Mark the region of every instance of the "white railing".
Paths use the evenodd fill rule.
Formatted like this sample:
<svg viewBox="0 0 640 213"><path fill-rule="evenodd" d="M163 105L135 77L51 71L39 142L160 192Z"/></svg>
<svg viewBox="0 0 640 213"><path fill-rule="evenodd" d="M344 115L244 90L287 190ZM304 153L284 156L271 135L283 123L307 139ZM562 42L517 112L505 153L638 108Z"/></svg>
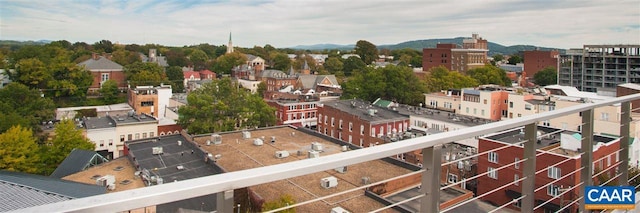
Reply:
<svg viewBox="0 0 640 213"><path fill-rule="evenodd" d="M539 122L580 112L592 112L595 108L623 103L623 119L625 110L629 112L629 101L640 99L640 94L628 96L607 100L596 103L583 104L515 119L481 125L402 141L320 157L252 169L226 173L148 187L77 199L19 210L29 212L49 212L53 211L68 212L115 212L124 211L162 204L216 193L223 194L232 190L286 179L323 171L354 164L370 161L422 149L424 166L422 178L422 194L419 198L422 209L428 209L439 210L439 193L440 189L439 176L440 169L433 169L442 165L440 147L444 144L456 141L525 126L529 139L535 139L535 125ZM523 197L517 198L523 202L523 212L532 212L535 206L532 194L535 187L533 178L526 178L527 174L535 176L535 169L530 168L531 162L535 163L535 148L529 159L526 158L527 148L536 146L534 140L529 140L524 144L525 156L522 160L523 176L519 181L523 188ZM583 130L583 135L593 134L593 128L586 126ZM592 159L587 159L588 166L584 166L582 171L591 170ZM592 122L594 117L583 114L583 121ZM234 207L224 207L218 206L218 212L225 212ZM626 171L620 171L619 177L627 179ZM621 165L629 163L621 156ZM629 132L621 132L621 135L628 137ZM218 199L218 204L225 204ZM580 201L582 207L584 202ZM579 201L575 200L571 204Z"/></svg>

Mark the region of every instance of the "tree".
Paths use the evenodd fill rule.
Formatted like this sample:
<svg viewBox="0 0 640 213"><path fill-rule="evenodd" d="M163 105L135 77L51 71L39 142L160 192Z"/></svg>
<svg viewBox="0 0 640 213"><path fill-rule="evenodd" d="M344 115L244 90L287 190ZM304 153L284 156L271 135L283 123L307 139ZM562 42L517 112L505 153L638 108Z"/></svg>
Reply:
<svg viewBox="0 0 640 213"><path fill-rule="evenodd" d="M74 149L95 150L95 145L84 136L81 129L77 129L73 121L69 119L62 121L55 126L54 135L50 141L47 141L48 146L44 146L44 153L43 157L46 163L45 174L49 174L55 170L55 169Z"/></svg>
<svg viewBox="0 0 640 213"><path fill-rule="evenodd" d="M344 63L337 57L329 57L325 62L323 65L326 70L331 74L335 74L338 72L343 71Z"/></svg>
<svg viewBox="0 0 640 213"><path fill-rule="evenodd" d="M196 70L202 70L205 68L205 64L209 59L209 57L203 50L199 49L194 49L188 56L189 60Z"/></svg>
<svg viewBox="0 0 640 213"><path fill-rule="evenodd" d="M265 82L263 81L259 83L257 89L257 93L260 97L264 97L264 93L267 89L267 86Z"/></svg>
<svg viewBox="0 0 640 213"><path fill-rule="evenodd" d="M144 85L147 86L157 86L163 83L168 81L166 75L166 74L161 66L155 63L138 62L131 64L124 67L124 72L127 77L127 79L132 86Z"/></svg>
<svg viewBox="0 0 640 213"><path fill-rule="evenodd" d="M505 71L495 66L491 65L485 65L484 67L476 68L467 71L467 75L477 80L481 84L492 84L504 86L511 86L511 81L506 75Z"/></svg>
<svg viewBox="0 0 640 213"><path fill-rule="evenodd" d="M429 70L429 74L427 76L425 80L427 83L428 87L427 91L431 92L452 89L459 89L469 87L475 87L479 85L478 81L468 76L466 76L456 71L451 71L446 68L442 66L438 66L440 67L435 67Z"/></svg>
<svg viewBox="0 0 640 213"><path fill-rule="evenodd" d="M557 73L556 68L552 67L547 67L537 72L533 77L536 84L542 86L557 84Z"/></svg>
<svg viewBox="0 0 640 213"><path fill-rule="evenodd" d="M271 57L273 62L273 63L272 67L277 70L281 70L284 71L288 70L291 66L291 59L289 59L288 55L283 53L275 53L274 56Z"/></svg>
<svg viewBox="0 0 640 213"><path fill-rule="evenodd" d="M120 47L116 47L116 50L112 53L112 57L111 60L123 66L124 66L137 62L141 61L140 56L137 52L133 52Z"/></svg>
<svg viewBox="0 0 640 213"><path fill-rule="evenodd" d="M108 40L101 40L101 41L94 43L94 45L93 46L96 51L100 51L108 53L112 53L114 49L114 46L112 42Z"/></svg>
<svg viewBox="0 0 640 213"><path fill-rule="evenodd" d="M360 40L356 43L355 48L355 53L360 56L360 57L365 64L370 64L375 61L378 57L378 52L377 47L373 44L365 40Z"/></svg>
<svg viewBox="0 0 640 213"><path fill-rule="evenodd" d="M19 125L12 127L0 135L0 170L16 171L30 173L37 173L38 171L40 160L38 150L38 145L33 135L32 131Z"/></svg>
<svg viewBox="0 0 640 213"><path fill-rule="evenodd" d="M495 54L491 57L493 57L493 61L498 62L502 61L504 58L504 56L500 54Z"/></svg>
<svg viewBox="0 0 640 213"><path fill-rule="evenodd" d="M344 88L342 98L345 99L357 98L369 101L373 101L379 98L396 101L400 103L416 105L424 100L423 93L426 92L427 87L425 83L416 77L411 68L390 65L383 68L377 68L367 67L361 72L357 72L344 84Z"/></svg>
<svg viewBox="0 0 640 213"><path fill-rule="evenodd" d="M508 64L510 64L514 65L518 63L521 63L523 61L521 57L517 55L513 55L511 56L510 56L508 60Z"/></svg>
<svg viewBox="0 0 640 213"><path fill-rule="evenodd" d="M223 55L217 58L215 62L213 67L213 71L217 73L218 75L229 74L231 73L231 69L236 66L241 65L246 63L247 59L247 57L243 54L238 52L234 52L232 53Z"/></svg>
<svg viewBox="0 0 640 213"><path fill-rule="evenodd" d="M54 117L55 106L52 100L46 97L41 97L40 93L41 92L35 89L31 89L22 84L13 82L0 90L0 117L0 132L4 132L12 126L19 125L36 130L40 129L38 125L43 121L49 120Z"/></svg>
<svg viewBox="0 0 640 213"><path fill-rule="evenodd" d="M29 86L30 88L41 89L46 88L48 81L52 79L52 75L47 69L43 62L36 58L31 58L29 59L23 59L18 62L14 73L10 75L11 79L16 82Z"/></svg>
<svg viewBox="0 0 640 213"><path fill-rule="evenodd" d="M243 89L229 78L221 78L214 81L208 84L204 84L203 87L190 93L187 97L188 104L179 108L178 112L181 115L178 122L183 128L187 129L190 134L197 134L228 131L241 129L274 125L276 120L275 115L275 109L271 107L257 94L252 94L248 91Z"/></svg>
<svg viewBox="0 0 640 213"><path fill-rule="evenodd" d="M184 75L181 67L176 66L172 66L166 69L166 75L172 86L172 90L175 92L183 92L184 90L184 83L183 85L184 79Z"/></svg>
<svg viewBox="0 0 640 213"><path fill-rule="evenodd" d="M345 75L347 76L351 76L354 71L362 70L366 65L361 59L355 56L351 56L344 61L343 66L343 70Z"/></svg>
<svg viewBox="0 0 640 213"><path fill-rule="evenodd" d="M267 211L276 209L284 207L295 204L295 200L291 195L287 194L282 194L278 200L271 201L269 202L265 202L262 207L262 211ZM283 211L278 211L278 213L296 213L295 208L289 208L291 209L281 210Z"/></svg>
<svg viewBox="0 0 640 213"><path fill-rule="evenodd" d="M111 79L110 79L104 82L103 82L103 83L99 91L106 104L112 104L117 102L119 93L118 85L116 81Z"/></svg>
<svg viewBox="0 0 640 213"><path fill-rule="evenodd" d="M47 84L49 89L53 89L48 92L48 95L53 95L53 97L69 97L73 96L80 97L84 97L88 88L93 82L93 77L90 72L83 67L80 67L73 63L67 60L58 63L54 63L50 64L49 69L52 73L52 78Z"/></svg>

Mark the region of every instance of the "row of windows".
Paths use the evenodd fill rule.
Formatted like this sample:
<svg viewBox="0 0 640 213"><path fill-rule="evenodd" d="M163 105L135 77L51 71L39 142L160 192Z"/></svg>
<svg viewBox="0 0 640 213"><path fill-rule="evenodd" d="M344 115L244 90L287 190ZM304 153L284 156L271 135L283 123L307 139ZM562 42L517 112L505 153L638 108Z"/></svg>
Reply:
<svg viewBox="0 0 640 213"><path fill-rule="evenodd" d="M301 105L292 105L288 107L290 109L288 110L303 109L315 109L317 105L315 104L303 104Z"/></svg>
<svg viewBox="0 0 640 213"><path fill-rule="evenodd" d="M156 136L154 132L149 132L148 134L145 132L143 133L128 134L126 138L127 138L127 141L132 140L136 140L141 139L140 137L142 134L142 139L150 137L149 138ZM120 135L120 142L124 142L125 140L125 135Z"/></svg>
<svg viewBox="0 0 640 213"><path fill-rule="evenodd" d="M561 169L557 167L548 167L548 169L547 174L549 178L558 179L562 176ZM487 157L489 162L493 163L498 164L498 153L496 152L489 152ZM514 168L519 170L520 166L520 160L517 156L514 160ZM497 172L496 170L495 176L497 179ZM493 177L489 174L489 177Z"/></svg>

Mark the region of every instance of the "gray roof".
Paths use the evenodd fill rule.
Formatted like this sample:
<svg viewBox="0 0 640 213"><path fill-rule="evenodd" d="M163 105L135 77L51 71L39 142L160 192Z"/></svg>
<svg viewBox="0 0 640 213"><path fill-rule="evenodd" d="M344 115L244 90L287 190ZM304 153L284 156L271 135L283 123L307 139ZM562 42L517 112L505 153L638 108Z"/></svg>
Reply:
<svg viewBox="0 0 640 213"><path fill-rule="evenodd" d="M73 199L87 197L106 193L106 188L101 186L80 183L42 176L30 174L6 171L0 171L0 211L2 212L15 210Z"/></svg>
<svg viewBox="0 0 640 213"><path fill-rule="evenodd" d="M299 75L298 77L298 81L300 81L302 85L303 89L316 89L316 86L321 83L326 78L330 81L332 85L339 85L335 75Z"/></svg>
<svg viewBox="0 0 640 213"><path fill-rule="evenodd" d="M247 56L247 61L252 61L259 58L259 59L263 60L261 57L250 54L245 54L246 58Z"/></svg>
<svg viewBox="0 0 640 213"><path fill-rule="evenodd" d="M133 124L144 123L159 122L155 118L144 114L131 116L125 115L120 115L118 114L115 116L108 115L104 117L88 117L83 119L84 125L86 129L94 129L109 128L113 128L117 126Z"/></svg>
<svg viewBox="0 0 640 213"><path fill-rule="evenodd" d="M115 127L115 123L111 118L107 117L88 117L83 120L85 128L88 129L99 129Z"/></svg>
<svg viewBox="0 0 640 213"><path fill-rule="evenodd" d="M324 107L330 107L352 115L358 117L363 120L368 121L371 123L383 122L400 120L409 119L409 116L400 114L400 113L384 108L372 105L370 103L359 100L337 100L333 101L325 102ZM369 115L369 109L376 111L374 115L372 116Z"/></svg>
<svg viewBox="0 0 640 213"><path fill-rule="evenodd" d="M124 67L102 56L100 56L97 60L93 58L91 58L85 61L78 64L80 66L85 66L87 70L94 71L108 70L113 71L122 71Z"/></svg>
<svg viewBox="0 0 640 213"><path fill-rule="evenodd" d="M84 170L92 166L97 165L101 163L107 162L108 160L94 151L78 149L74 149L64 160L49 177L56 178L61 178Z"/></svg>
<svg viewBox="0 0 640 213"><path fill-rule="evenodd" d="M285 78L290 77L282 71L278 70L274 70L270 69L268 70L264 70L259 73L258 77L271 78Z"/></svg>

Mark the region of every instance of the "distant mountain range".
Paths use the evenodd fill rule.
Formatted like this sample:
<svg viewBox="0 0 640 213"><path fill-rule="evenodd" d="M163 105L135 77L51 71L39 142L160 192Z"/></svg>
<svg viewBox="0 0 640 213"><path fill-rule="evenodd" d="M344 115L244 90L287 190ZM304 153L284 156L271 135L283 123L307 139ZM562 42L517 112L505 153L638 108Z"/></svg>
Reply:
<svg viewBox="0 0 640 213"><path fill-rule="evenodd" d="M438 43L453 43L461 45L464 37L456 37L458 38L436 39L430 39L410 41L399 43L397 44L381 45L376 46L380 49L386 48L391 50L408 48L412 49L421 50L424 48L435 48ZM545 47L538 47L531 45L520 45L506 46L492 42L488 42L489 54L490 56L496 54L511 55L526 50L533 50L537 49L544 50L557 50L564 54L564 49ZM313 45L299 45L291 48L293 49L316 50L334 49L343 50L353 50L355 46L354 44L345 45L331 44L317 44Z"/></svg>

